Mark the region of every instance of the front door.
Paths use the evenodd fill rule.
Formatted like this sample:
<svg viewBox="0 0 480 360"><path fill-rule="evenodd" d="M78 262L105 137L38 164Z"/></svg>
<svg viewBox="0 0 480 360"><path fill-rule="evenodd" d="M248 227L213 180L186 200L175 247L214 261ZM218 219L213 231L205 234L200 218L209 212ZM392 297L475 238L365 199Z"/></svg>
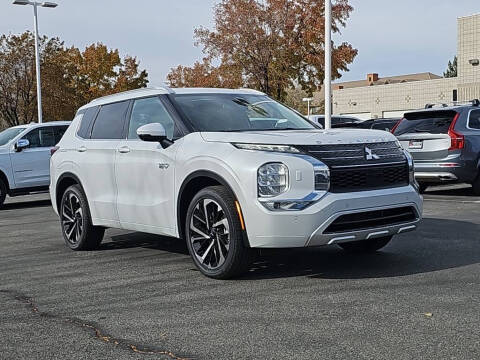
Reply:
<svg viewBox="0 0 480 360"><path fill-rule="evenodd" d="M136 131L140 126L157 122L163 125L169 139L173 139L175 128L175 121L158 96L136 100L133 104L128 129L127 140L121 141L117 149L116 158L117 207L120 221L123 228L141 231L146 231L164 235L176 235L174 192L175 159L182 140L177 141L172 145L164 150L159 143L142 141L136 136Z"/></svg>
<svg viewBox="0 0 480 360"><path fill-rule="evenodd" d="M50 171L49 166L51 153L50 152L51 148L55 146L57 142L59 134L63 127L63 133L67 127L44 126L33 129L25 135L22 139L27 139L30 143L29 147L18 152L12 148L11 157L12 167L14 172L15 188L24 188L45 187L49 185L50 181Z"/></svg>

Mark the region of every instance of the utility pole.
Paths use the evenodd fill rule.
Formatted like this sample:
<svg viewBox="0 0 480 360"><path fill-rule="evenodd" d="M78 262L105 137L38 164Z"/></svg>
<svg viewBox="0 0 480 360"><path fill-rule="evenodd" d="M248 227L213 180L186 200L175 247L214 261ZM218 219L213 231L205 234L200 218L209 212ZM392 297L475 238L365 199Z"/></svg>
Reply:
<svg viewBox="0 0 480 360"><path fill-rule="evenodd" d="M325 97L325 129L331 129L332 100L331 80L332 68L332 55L331 36L332 14L331 4L331 0L325 0L325 79L324 83Z"/></svg>
<svg viewBox="0 0 480 360"><path fill-rule="evenodd" d="M39 44L38 23L37 8L38 6L50 8L54 8L58 5L56 3L48 2L39 2L24 0L15 0L12 4L19 5L32 5L34 13L34 32L35 50L36 72L37 98L38 118L38 122L43 123L42 108L41 82L40 69L40 55Z"/></svg>

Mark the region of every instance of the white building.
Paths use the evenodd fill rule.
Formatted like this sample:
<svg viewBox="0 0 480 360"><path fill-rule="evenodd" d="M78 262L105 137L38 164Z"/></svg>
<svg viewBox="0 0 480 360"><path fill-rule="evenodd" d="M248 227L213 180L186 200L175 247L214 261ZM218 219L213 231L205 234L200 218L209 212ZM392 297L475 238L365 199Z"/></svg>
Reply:
<svg viewBox="0 0 480 360"><path fill-rule="evenodd" d="M368 74L365 80L337 83L333 85L333 114L347 114L364 119L388 117L401 117L405 111L422 108L428 103L439 103L468 100L480 98L480 14L458 18L458 77L452 78L445 78L429 73L413 74L382 78L375 74ZM319 100L324 96L320 93L316 93L315 98Z"/></svg>

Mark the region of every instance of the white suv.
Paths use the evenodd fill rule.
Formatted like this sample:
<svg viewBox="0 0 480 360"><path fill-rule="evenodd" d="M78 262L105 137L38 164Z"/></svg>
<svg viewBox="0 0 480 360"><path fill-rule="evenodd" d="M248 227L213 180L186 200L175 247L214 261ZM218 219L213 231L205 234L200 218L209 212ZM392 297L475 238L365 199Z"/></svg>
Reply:
<svg viewBox="0 0 480 360"><path fill-rule="evenodd" d="M375 251L386 245L394 235L416 229L422 213L422 200L417 191L411 157L400 146L394 136L386 132L369 130L321 130L294 111L259 92L250 90L196 89L172 89L166 88L142 89L97 99L80 109L51 160L51 193L52 203L59 216L66 244L74 250L96 249L101 243L105 228L111 227L145 232L185 239L193 260L202 273L212 278L228 278L248 269L254 248L303 247L336 244L349 251Z"/></svg>

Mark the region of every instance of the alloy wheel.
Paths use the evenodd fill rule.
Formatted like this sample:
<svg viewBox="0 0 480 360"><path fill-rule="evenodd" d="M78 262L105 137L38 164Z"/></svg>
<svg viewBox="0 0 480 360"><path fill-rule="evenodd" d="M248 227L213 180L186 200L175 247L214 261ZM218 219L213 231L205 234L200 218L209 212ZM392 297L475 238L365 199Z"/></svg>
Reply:
<svg viewBox="0 0 480 360"><path fill-rule="evenodd" d="M74 245L78 243L81 238L83 233L84 225L83 213L80 201L77 195L72 192L70 192L65 195L63 202L61 216L62 220L63 230L67 239L70 243Z"/></svg>
<svg viewBox="0 0 480 360"><path fill-rule="evenodd" d="M204 267L210 270L215 270L223 265L229 252L230 242L230 226L225 211L216 201L206 198L198 201L191 216L189 229L190 233L190 242L197 261Z"/></svg>

